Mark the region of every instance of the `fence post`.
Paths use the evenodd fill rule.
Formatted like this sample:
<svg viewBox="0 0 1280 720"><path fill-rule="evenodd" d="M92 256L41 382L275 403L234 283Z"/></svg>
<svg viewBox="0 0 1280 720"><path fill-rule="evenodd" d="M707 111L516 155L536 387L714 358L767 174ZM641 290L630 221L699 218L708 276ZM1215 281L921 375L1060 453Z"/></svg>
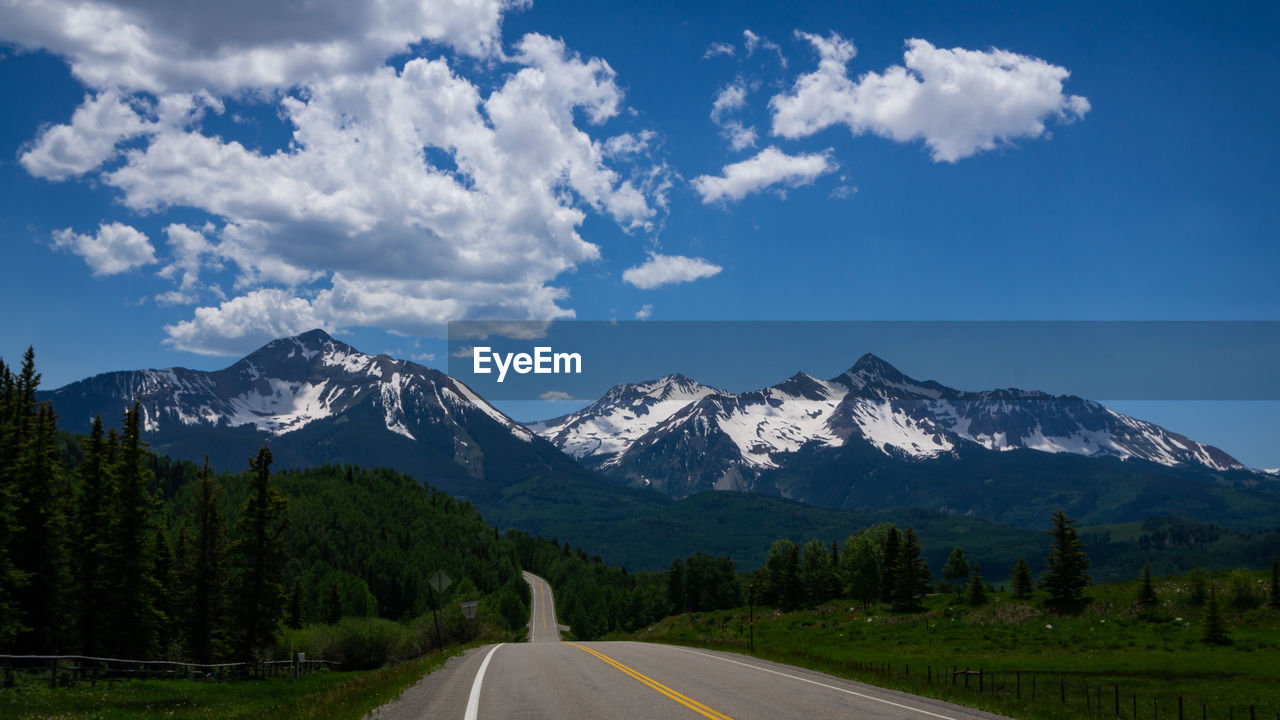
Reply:
<svg viewBox="0 0 1280 720"><path fill-rule="evenodd" d="M1066 693L1065 692L1065 682L1062 676L1060 674L1060 704L1065 704Z"/></svg>
<svg viewBox="0 0 1280 720"><path fill-rule="evenodd" d="M984 691L984 673L981 667L978 672L979 682L979 692L981 695Z"/></svg>
<svg viewBox="0 0 1280 720"><path fill-rule="evenodd" d="M57 672L57 662L56 658L50 661L50 688L56 688Z"/></svg>
<svg viewBox="0 0 1280 720"><path fill-rule="evenodd" d="M1033 674L1032 677L1032 687L1031 698L1033 702L1036 699L1037 689L1037 675Z"/></svg>
<svg viewBox="0 0 1280 720"><path fill-rule="evenodd" d="M1254 705L1249 705L1250 716L1250 720L1256 720L1256 714Z"/></svg>
<svg viewBox="0 0 1280 720"><path fill-rule="evenodd" d="M1183 720L1183 698L1180 694L1178 697L1178 716L1179 720Z"/></svg>
<svg viewBox="0 0 1280 720"><path fill-rule="evenodd" d="M1016 671L1016 696L1019 700L1021 697L1021 692L1020 671Z"/></svg>
<svg viewBox="0 0 1280 720"><path fill-rule="evenodd" d="M1119 700L1118 685L1113 685L1114 695L1114 702L1115 716L1119 717L1120 713L1119 706Z"/></svg>

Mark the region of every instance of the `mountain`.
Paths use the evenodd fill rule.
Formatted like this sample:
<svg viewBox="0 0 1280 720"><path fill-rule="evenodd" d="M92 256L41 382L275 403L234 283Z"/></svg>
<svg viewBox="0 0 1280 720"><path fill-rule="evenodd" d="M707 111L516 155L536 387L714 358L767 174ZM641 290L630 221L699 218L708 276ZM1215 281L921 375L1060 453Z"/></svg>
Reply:
<svg viewBox="0 0 1280 720"><path fill-rule="evenodd" d="M630 484L654 488L680 499L707 490L739 490L780 496L826 507L889 507L895 505L974 513L1002 521L1031 522L1040 505L1025 490L1045 483L1043 498L1070 491L1081 497L1070 504L1097 514L1097 522L1142 520L1142 512L1173 508L1202 494L1170 498L1173 488L1276 488L1268 476L1253 472L1221 450L1081 398L1014 389L969 392L910 378L875 355L865 355L845 373L826 381L801 372L774 386L739 394L715 390L680 376L615 388L580 412L529 426L585 463ZM1124 488L1144 499L1121 510L1114 501L1094 509L1099 498Z"/></svg>
<svg viewBox="0 0 1280 720"><path fill-rule="evenodd" d="M106 424L117 424L126 406L136 398L141 404L145 438L156 452L199 462L207 453L217 469L239 470L262 443L270 445L278 466L302 468L334 463L389 467L411 475L450 494L492 511L508 487L539 476L589 488L609 484L582 468L549 443L494 408L464 384L436 370L383 355L367 355L317 329L297 336L275 340L223 370L205 372L178 368L105 373L40 395L52 403L65 430L87 432L94 416L101 415Z"/></svg>

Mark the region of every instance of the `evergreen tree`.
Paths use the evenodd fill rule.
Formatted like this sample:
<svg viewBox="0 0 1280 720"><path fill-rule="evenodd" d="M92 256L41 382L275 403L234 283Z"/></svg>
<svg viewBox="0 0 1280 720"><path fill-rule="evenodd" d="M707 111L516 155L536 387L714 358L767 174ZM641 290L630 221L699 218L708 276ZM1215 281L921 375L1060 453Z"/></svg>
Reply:
<svg viewBox="0 0 1280 720"><path fill-rule="evenodd" d="M799 608L803 594L800 576L800 548L792 543L782 571L782 584L779 601L779 608L788 611L793 611Z"/></svg>
<svg viewBox="0 0 1280 720"><path fill-rule="evenodd" d="M1158 605L1158 598L1156 594L1151 573L1149 560L1144 566L1141 578L1141 583L1137 600L1137 604L1142 607L1149 608Z"/></svg>
<svg viewBox="0 0 1280 720"><path fill-rule="evenodd" d="M1271 566L1271 571L1269 589L1269 606L1273 609L1280 609L1280 558L1274 557Z"/></svg>
<svg viewBox="0 0 1280 720"><path fill-rule="evenodd" d="M16 639L30 628L24 622L19 596L28 584L28 575L18 566L15 556L19 539L25 533L18 521L18 508L21 497L16 469L18 452L25 430L24 406L19 397L17 381L6 364L0 359L0 650L13 650Z"/></svg>
<svg viewBox="0 0 1280 720"><path fill-rule="evenodd" d="M864 610L869 610L874 602L881 597L882 576L878 545L865 533L849 537L840 560L847 593L849 597L861 603Z"/></svg>
<svg viewBox="0 0 1280 720"><path fill-rule="evenodd" d="M988 600L985 583L980 573L978 564L975 562L972 566L972 570L966 593L966 602L970 605L975 607L985 604Z"/></svg>
<svg viewBox="0 0 1280 720"><path fill-rule="evenodd" d="M1239 610L1246 610L1255 608L1258 604L1258 599L1254 593L1253 582L1246 571L1242 569L1232 570L1229 576L1229 583L1231 594L1231 606Z"/></svg>
<svg viewBox="0 0 1280 720"><path fill-rule="evenodd" d="M920 608L923 597L927 591L928 581L928 569L921 556L922 549L914 529L910 526L902 536L895 575L895 590L893 598L893 608L898 611L912 611Z"/></svg>
<svg viewBox="0 0 1280 720"><path fill-rule="evenodd" d="M1215 592L1210 591L1205 609L1204 620L1204 628L1202 640L1207 643L1223 645L1231 643Z"/></svg>
<svg viewBox="0 0 1280 720"><path fill-rule="evenodd" d="M1020 557L1014 567L1012 574L1012 584L1015 597L1019 599L1025 599L1029 597L1033 591L1033 581L1030 568L1024 557Z"/></svg>
<svg viewBox="0 0 1280 720"><path fill-rule="evenodd" d="M893 603L897 589L900 563L899 555L902 539L899 530L891 525L889 527L882 545L882 588L881 599L885 602Z"/></svg>
<svg viewBox="0 0 1280 720"><path fill-rule="evenodd" d="M969 564L961 547L956 546L949 556L942 570L943 578L955 585L957 600L959 599L962 587L961 581L969 576Z"/></svg>
<svg viewBox="0 0 1280 720"><path fill-rule="evenodd" d="M832 572L830 558L824 543L816 539L812 539L805 544L802 557L800 571L804 602L809 605L817 605L830 600L829 591L832 584Z"/></svg>
<svg viewBox="0 0 1280 720"><path fill-rule="evenodd" d="M681 558L676 558L670 566L667 577L667 595L672 614L678 614L686 612L688 604L686 590L685 563Z"/></svg>
<svg viewBox="0 0 1280 720"><path fill-rule="evenodd" d="M102 420L100 416L94 418L91 432L85 447L85 459L80 468L80 492L76 510L72 544L75 572L73 597L77 607L76 619L79 653L96 657L102 653L101 638L102 611L109 606L104 565L109 547L110 513L110 500L114 495L111 468Z"/></svg>
<svg viewBox="0 0 1280 720"><path fill-rule="evenodd" d="M784 603L784 596L798 591L798 588L788 589L788 582L799 582L797 568L791 566L791 559L796 547L789 539L780 539L772 544L764 566L764 585L760 590L760 599L763 604L781 607Z"/></svg>
<svg viewBox="0 0 1280 720"><path fill-rule="evenodd" d="M57 439L56 417L50 405L34 402L34 393L40 377L34 370L34 357L30 349L25 357L20 381L23 385L20 395L25 406L18 421L27 425L14 470L18 488L17 525L22 528L16 539L14 558L16 565L29 579L18 594L19 610L29 629L19 644L27 650L36 653L57 653L66 645L74 641L69 623L70 580L68 549L69 534L70 486L62 469Z"/></svg>
<svg viewBox="0 0 1280 720"><path fill-rule="evenodd" d="M275 638L281 623L284 601L281 577L287 560L286 534L288 525L286 502L270 484L270 467L273 458L269 449L263 445L256 458L250 459L250 470L253 474L250 494L243 505L233 552L237 562L235 626L238 633L236 650L241 661L251 661L258 649L271 643Z"/></svg>
<svg viewBox="0 0 1280 720"><path fill-rule="evenodd" d="M194 545L181 583L190 590L189 603L186 609L186 643L196 662L209 663L225 654L228 579L226 526L221 514L222 491L217 484L207 458L198 476L195 494L195 532Z"/></svg>
<svg viewBox="0 0 1280 720"><path fill-rule="evenodd" d="M286 623L289 628L296 629L300 629L303 625L305 621L305 596L300 577L296 578L291 592L289 596L286 615Z"/></svg>
<svg viewBox="0 0 1280 720"><path fill-rule="evenodd" d="M106 559L108 574L110 622L104 626L105 649L113 656L134 659L150 659L156 648L163 619L155 604L160 591L153 543L157 502L150 489L152 474L144 465L143 443L140 436L140 405L136 401L126 412L117 450L107 452L114 456L114 496L110 505L111 521Z"/></svg>
<svg viewBox="0 0 1280 720"><path fill-rule="evenodd" d="M827 593L828 598L834 599L841 596L844 585L841 575L841 557L838 543L833 540L831 546L829 564L829 585Z"/></svg>
<svg viewBox="0 0 1280 720"><path fill-rule="evenodd" d="M1084 590L1090 583L1088 558L1083 549L1074 526L1075 520L1068 518L1063 510L1058 510L1052 516L1053 528L1048 532L1054 540L1046 560L1046 569L1041 584L1048 591L1050 603L1060 609L1068 609L1079 605L1084 597Z"/></svg>

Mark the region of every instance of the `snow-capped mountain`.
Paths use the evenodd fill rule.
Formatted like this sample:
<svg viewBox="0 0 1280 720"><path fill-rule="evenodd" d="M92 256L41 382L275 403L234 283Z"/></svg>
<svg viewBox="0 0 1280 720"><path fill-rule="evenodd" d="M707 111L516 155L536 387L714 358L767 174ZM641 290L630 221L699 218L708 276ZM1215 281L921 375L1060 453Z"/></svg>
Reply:
<svg viewBox="0 0 1280 720"><path fill-rule="evenodd" d="M488 404L465 385L436 370L384 355L368 356L316 329L298 336L275 340L225 369L208 373L180 368L107 373L60 388L50 395L66 422L88 425L94 415L103 414L109 422L136 398L140 400L145 432L162 433L197 426L253 427L275 437L299 430L314 422L342 414L360 404L372 404L380 410L386 430L412 440L418 439L409 426L429 422L456 423L457 412L480 412L508 429L514 437L529 442L532 433Z"/></svg>
<svg viewBox="0 0 1280 720"><path fill-rule="evenodd" d="M261 444L269 444L279 466L302 467L334 462L395 468L464 498L496 497L504 486L533 477L584 476L584 470L553 446L493 407L464 384L436 370L384 355L367 355L317 329L298 336L273 341L223 370L205 372L179 368L105 373L40 395L53 403L64 429L86 433L94 416L101 415L105 424L118 426L124 409L136 399L141 403L145 439L159 452L180 459L201 460L207 453L217 469L237 470Z"/></svg>
<svg viewBox="0 0 1280 720"><path fill-rule="evenodd" d="M1007 451L1021 449L1086 456L1145 460L1169 467L1190 467L1214 471L1246 469L1227 453L1081 398L1021 390L959 391L934 382L913 380L874 355L864 355L849 371L827 381L800 372L778 385L740 394L716 391L680 376L613 388L604 398L572 415L530 426L561 448L609 472L681 496L707 489L755 489L753 479L768 471L786 467L801 449L809 451L867 446L895 459L920 461L950 457L969 450ZM656 393L667 400L647 402ZM627 413L632 405L645 412Z"/></svg>
<svg viewBox="0 0 1280 720"><path fill-rule="evenodd" d="M547 438L563 451L580 460L616 458L636 440L685 407L705 397L723 392L675 373L652 381L633 384L623 384L613 387L602 397L579 411L553 419L529 424L529 429Z"/></svg>

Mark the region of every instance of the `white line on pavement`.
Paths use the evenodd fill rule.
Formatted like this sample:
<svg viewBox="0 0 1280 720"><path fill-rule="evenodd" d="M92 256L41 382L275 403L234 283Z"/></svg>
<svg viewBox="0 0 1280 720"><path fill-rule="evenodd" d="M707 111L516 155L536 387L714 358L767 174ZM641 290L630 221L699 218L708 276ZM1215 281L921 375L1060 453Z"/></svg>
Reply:
<svg viewBox="0 0 1280 720"><path fill-rule="evenodd" d="M720 656L696 651L685 648L670 646L677 650L734 664L808 683L829 689L926 715L944 720L957 720L950 717L907 705L823 683L810 679L789 674L763 667L733 660Z"/></svg>
<svg viewBox="0 0 1280 720"><path fill-rule="evenodd" d="M472 686L468 702L465 713L465 720L477 720L479 699L483 678L492 657L496 651L503 645L498 644L491 649L485 657L478 671Z"/></svg>

